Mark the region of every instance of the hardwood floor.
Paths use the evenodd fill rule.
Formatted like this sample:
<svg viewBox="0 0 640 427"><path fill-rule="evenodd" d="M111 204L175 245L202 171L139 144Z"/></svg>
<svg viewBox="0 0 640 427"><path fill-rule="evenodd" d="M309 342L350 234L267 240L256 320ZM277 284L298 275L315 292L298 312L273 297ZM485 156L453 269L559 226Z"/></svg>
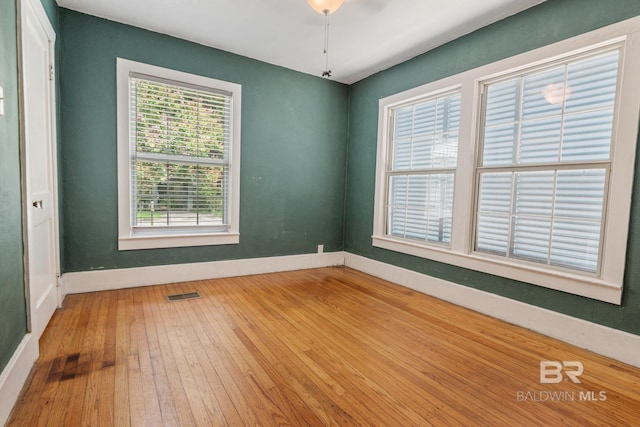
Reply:
<svg viewBox="0 0 640 427"><path fill-rule="evenodd" d="M564 425L631 426L640 424L640 370L543 336L346 268L318 269L67 296L62 309L57 311L41 341L41 355L7 425L11 426L137 426L290 425L294 426L355 425L396 426L489 426ZM585 367L579 383L541 384L539 364L541 360L581 362ZM166 295L198 291L201 298L167 303Z"/></svg>

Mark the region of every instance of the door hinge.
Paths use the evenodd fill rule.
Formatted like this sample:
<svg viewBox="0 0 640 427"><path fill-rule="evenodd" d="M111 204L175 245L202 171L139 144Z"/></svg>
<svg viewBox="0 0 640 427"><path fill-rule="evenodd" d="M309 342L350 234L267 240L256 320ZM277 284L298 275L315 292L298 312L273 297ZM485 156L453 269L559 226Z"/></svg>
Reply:
<svg viewBox="0 0 640 427"><path fill-rule="evenodd" d="M53 65L49 65L49 80L52 81L54 80L54 72Z"/></svg>

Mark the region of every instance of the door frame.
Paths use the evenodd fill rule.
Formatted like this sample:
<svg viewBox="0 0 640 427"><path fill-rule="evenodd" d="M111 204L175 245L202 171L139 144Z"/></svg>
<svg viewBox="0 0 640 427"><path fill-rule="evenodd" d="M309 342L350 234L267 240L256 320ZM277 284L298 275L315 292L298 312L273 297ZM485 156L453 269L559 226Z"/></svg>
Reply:
<svg viewBox="0 0 640 427"><path fill-rule="evenodd" d="M56 277L56 290L57 306L61 306L61 296L60 279L61 275L60 260L60 248L58 198L57 123L55 57L55 50L56 34L40 0L17 0L18 44L18 70L19 92L20 143L22 209L25 291L27 314L27 332L33 332L32 313L36 306L37 298L31 298L29 275L30 266L29 255L29 244L28 209L30 197L27 191L27 181L29 177L27 173L26 138L25 121L28 109L27 102L24 91L23 38L23 23L28 13L32 14L31 18L35 18L48 38L49 46L48 50L49 74L49 91L46 95L49 115L47 124L51 154L50 176L52 189L52 216L54 240L53 254Z"/></svg>

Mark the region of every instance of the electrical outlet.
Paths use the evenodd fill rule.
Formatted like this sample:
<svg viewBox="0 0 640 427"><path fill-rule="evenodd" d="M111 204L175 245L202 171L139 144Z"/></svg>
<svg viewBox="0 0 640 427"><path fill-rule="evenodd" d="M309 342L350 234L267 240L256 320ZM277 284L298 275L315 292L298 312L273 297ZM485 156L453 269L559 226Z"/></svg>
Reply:
<svg viewBox="0 0 640 427"><path fill-rule="evenodd" d="M318 254L322 254L324 250L324 246L321 244L320 243L317 247Z"/></svg>

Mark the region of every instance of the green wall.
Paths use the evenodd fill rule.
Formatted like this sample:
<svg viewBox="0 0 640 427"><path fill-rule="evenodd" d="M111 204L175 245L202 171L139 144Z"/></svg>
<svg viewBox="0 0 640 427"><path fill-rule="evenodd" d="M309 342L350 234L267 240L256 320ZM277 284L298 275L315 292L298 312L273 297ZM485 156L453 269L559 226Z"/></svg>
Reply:
<svg viewBox="0 0 640 427"><path fill-rule="evenodd" d="M59 17L59 8L55 0L40 0L47 15L53 27L57 33Z"/></svg>
<svg viewBox="0 0 640 427"><path fill-rule="evenodd" d="M4 88L5 104L5 114L0 117L0 329L0 372L2 371L26 333L26 308L23 272L23 261L20 169L19 144L18 85L16 30L16 5L14 1L2 0L0 5L0 85Z"/></svg>
<svg viewBox="0 0 640 427"><path fill-rule="evenodd" d="M378 100L383 97L576 35L640 14L640 2L636 0L603 1L599 0L550 0L540 5L463 37L399 65L374 75L351 86L349 115L350 127L348 157L345 226L345 250L370 258L570 315L640 335L640 264L634 261L640 257L640 169L636 169L634 192L622 307L453 266L372 247L371 242L373 212L377 133Z"/></svg>
<svg viewBox="0 0 640 427"><path fill-rule="evenodd" d="M93 17L60 8L59 20L62 49L60 70L62 147L60 160L62 171L64 272L299 254L316 252L318 244L324 244L326 251L343 250L344 179L346 158L348 91L347 86L167 36ZM242 84L242 123L240 244L236 245L128 251L117 251L116 88L116 56Z"/></svg>

